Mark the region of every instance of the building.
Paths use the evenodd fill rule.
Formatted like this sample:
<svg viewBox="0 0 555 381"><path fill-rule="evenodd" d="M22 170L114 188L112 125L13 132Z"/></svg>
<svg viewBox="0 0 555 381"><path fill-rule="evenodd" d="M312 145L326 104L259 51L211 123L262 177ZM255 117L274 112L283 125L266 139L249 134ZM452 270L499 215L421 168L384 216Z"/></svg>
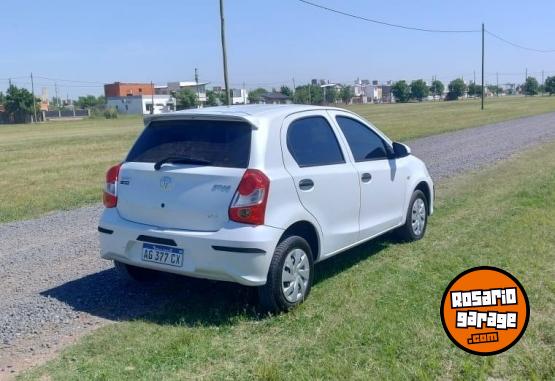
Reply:
<svg viewBox="0 0 555 381"><path fill-rule="evenodd" d="M366 96L367 102L374 103L381 103L382 101L382 86L377 82L379 81L373 81L372 84L368 84L363 87L364 95Z"/></svg>
<svg viewBox="0 0 555 381"><path fill-rule="evenodd" d="M248 91L245 89L240 89L234 88L232 89L231 90L231 94L232 104L247 104L248 102Z"/></svg>
<svg viewBox="0 0 555 381"><path fill-rule="evenodd" d="M154 86L150 83L130 83L114 82L113 84L104 84L104 93L106 98L110 97L133 96L146 95L150 95L154 94Z"/></svg>
<svg viewBox="0 0 555 381"><path fill-rule="evenodd" d="M154 114L159 114L161 113L175 111L176 107L176 99L169 95L131 95L127 96L106 97L106 104L107 108L112 108L116 109L118 113L127 114L150 114L153 106L152 104L154 99Z"/></svg>
<svg viewBox="0 0 555 381"><path fill-rule="evenodd" d="M517 94L517 85L514 83L503 83L505 84L500 84L499 87L500 92L501 92L508 95L512 95Z"/></svg>
<svg viewBox="0 0 555 381"><path fill-rule="evenodd" d="M198 83L194 81L179 81L177 82L168 82L167 85L155 86L155 94L162 95L170 95L174 93L178 92L182 90L188 89L197 94L200 102L206 102L206 86L209 82L200 82Z"/></svg>
<svg viewBox="0 0 555 381"><path fill-rule="evenodd" d="M248 98L249 94L248 90L243 88L231 88L231 100L233 101L230 103L234 105L239 104L248 104L249 100ZM221 86L214 86L211 90L220 97L227 90ZM221 98L224 99L226 98Z"/></svg>
<svg viewBox="0 0 555 381"><path fill-rule="evenodd" d="M269 93L261 94L260 98L261 102L259 103L270 104L283 104L290 103L289 97L281 93L277 92L273 92Z"/></svg>

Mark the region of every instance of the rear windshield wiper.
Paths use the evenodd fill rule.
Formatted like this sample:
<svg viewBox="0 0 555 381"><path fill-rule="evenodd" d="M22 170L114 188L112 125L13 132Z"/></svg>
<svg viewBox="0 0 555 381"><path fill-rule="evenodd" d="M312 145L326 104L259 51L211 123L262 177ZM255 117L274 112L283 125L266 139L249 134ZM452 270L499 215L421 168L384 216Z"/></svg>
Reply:
<svg viewBox="0 0 555 381"><path fill-rule="evenodd" d="M155 170L159 170L162 166L162 165L166 163L187 164L209 165L213 163L209 161L202 159L198 159L183 157L174 156L170 157L167 157L163 159L162 159L155 163L154 168Z"/></svg>

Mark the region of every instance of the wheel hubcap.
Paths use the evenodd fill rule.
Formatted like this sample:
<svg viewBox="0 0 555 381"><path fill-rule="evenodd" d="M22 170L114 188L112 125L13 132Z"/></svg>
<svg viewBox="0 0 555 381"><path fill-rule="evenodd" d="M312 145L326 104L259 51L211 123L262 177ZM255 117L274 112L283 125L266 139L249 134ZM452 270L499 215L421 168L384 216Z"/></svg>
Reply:
<svg viewBox="0 0 555 381"><path fill-rule="evenodd" d="M420 197L414 201L412 208L411 219L412 228L415 235L421 235L425 226L426 220L426 209L424 201Z"/></svg>
<svg viewBox="0 0 555 381"><path fill-rule="evenodd" d="M282 291L287 301L294 303L305 298L310 275L310 264L306 253L301 249L297 248L288 253L283 266L282 273Z"/></svg>

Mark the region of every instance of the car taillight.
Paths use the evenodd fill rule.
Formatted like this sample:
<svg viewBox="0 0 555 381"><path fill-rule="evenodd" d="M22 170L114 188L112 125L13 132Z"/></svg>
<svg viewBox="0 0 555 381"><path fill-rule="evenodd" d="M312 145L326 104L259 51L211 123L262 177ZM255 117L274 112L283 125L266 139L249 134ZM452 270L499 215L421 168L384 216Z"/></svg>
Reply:
<svg viewBox="0 0 555 381"><path fill-rule="evenodd" d="M103 193L103 203L106 208L113 208L117 206L117 185L119 172L122 162L112 167L107 171L106 176L106 182L105 187Z"/></svg>
<svg viewBox="0 0 555 381"><path fill-rule="evenodd" d="M269 190L270 181L264 173L256 169L247 169L240 182L233 198L229 210L229 218L233 221L243 223L258 225L264 224L265 212Z"/></svg>

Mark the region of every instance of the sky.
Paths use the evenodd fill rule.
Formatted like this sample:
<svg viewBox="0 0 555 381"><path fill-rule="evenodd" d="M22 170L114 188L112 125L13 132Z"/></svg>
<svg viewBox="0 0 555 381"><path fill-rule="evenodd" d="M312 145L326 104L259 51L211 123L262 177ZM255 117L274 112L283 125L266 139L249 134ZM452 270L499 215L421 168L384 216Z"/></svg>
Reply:
<svg viewBox="0 0 555 381"><path fill-rule="evenodd" d="M223 74L218 0L167 0L163 2L136 0L97 0L93 2L51 0L43 6L31 6L28 2L4 1L1 7L0 35L4 36L0 56L0 91L6 90L10 76L14 84L30 88L30 72L35 75L35 92L39 95L44 86L53 97L56 84L60 96L73 98L87 94L100 95L103 91L102 84L116 81L164 84L168 81L193 80L195 67L199 72L199 80L216 86L223 84ZM467 80L480 77L481 61L481 33L441 34L404 30L373 24L314 8L297 0L225 0L225 13L229 76L232 87L275 87L307 83L311 78L326 79L333 83L352 83L357 78L375 80L424 79L430 81L433 75L445 82L460 76ZM480 29L483 21L488 30L516 43L539 49L555 49L555 1L473 0L428 1L310 0L316 3L365 17L417 27L440 29ZM547 75L555 75L555 53L544 54L515 48L486 34L486 83L495 83L497 71L501 82L523 82L526 69L541 82L541 70Z"/></svg>

